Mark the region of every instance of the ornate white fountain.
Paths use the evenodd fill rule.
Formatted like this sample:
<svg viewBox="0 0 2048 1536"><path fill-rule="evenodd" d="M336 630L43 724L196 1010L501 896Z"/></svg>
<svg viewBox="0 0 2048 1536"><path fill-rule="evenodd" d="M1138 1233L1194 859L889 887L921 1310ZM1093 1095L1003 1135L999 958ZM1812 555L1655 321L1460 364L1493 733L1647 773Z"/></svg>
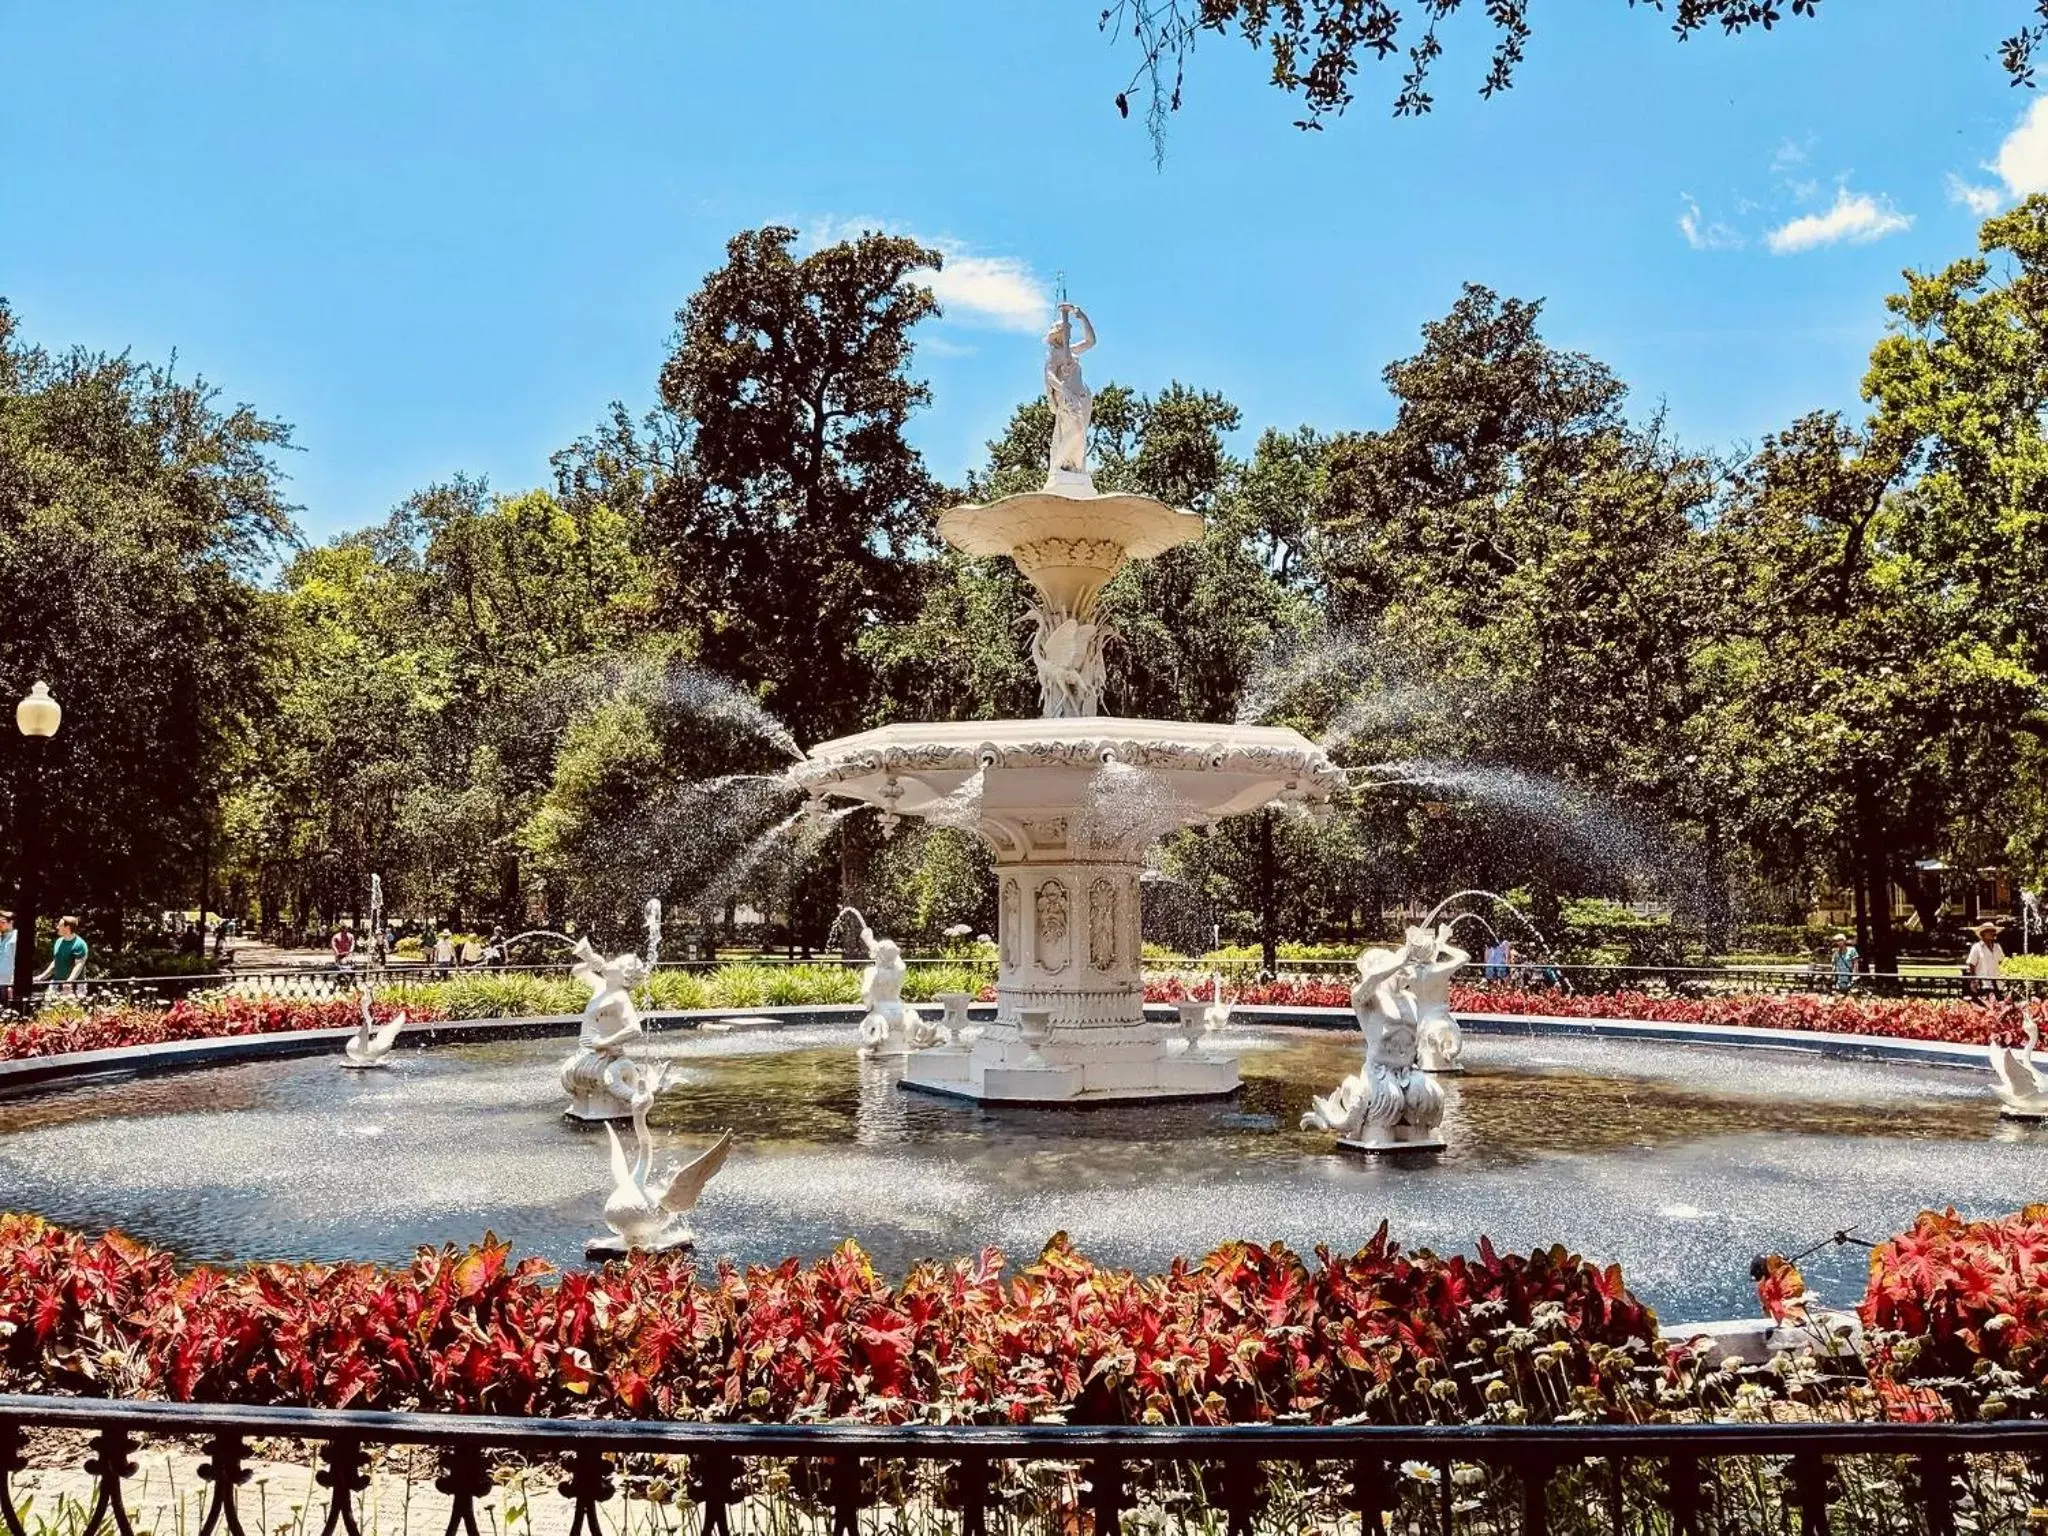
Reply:
<svg viewBox="0 0 2048 1536"><path fill-rule="evenodd" d="M905 1062L904 1085L991 1102L1047 1103L1230 1094L1240 1083L1237 1058L1196 1049L1172 1027L1144 1017L1139 898L1144 849L1166 832L1283 803L1321 809L1344 780L1322 751L1291 729L1130 719L1100 715L1104 673L1097 595L1123 564L1201 538L1203 519L1145 496L1097 493L1085 464L1091 398L1076 360L1096 339L1085 313L1062 304L1060 321L1047 336L1046 386L1055 421L1049 477L1041 490L950 510L938 522L941 536L971 555L1009 555L1035 588L1033 651L1044 709L1040 719L893 725L820 744L791 775L818 802L836 796L878 806L888 833L905 817L933 816L973 828L993 847L998 868L999 964L995 1022L969 1044L913 1052Z"/></svg>

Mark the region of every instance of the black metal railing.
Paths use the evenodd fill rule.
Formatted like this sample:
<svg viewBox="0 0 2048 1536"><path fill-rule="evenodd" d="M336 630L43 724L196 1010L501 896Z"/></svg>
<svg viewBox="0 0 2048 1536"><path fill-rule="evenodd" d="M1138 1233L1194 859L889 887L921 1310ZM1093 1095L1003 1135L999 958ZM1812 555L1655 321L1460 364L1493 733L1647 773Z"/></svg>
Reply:
<svg viewBox="0 0 2048 1536"><path fill-rule="evenodd" d="M555 982L566 978L567 960L540 964L455 964L441 967L429 962L323 964L237 968L225 971L155 976L92 976L78 983L40 984L35 989L37 1003L56 1002L164 1004L205 994L318 1001L354 996L365 981L396 1003L409 989L449 981L527 976ZM800 967L857 971L870 963L864 958L846 958L836 954L793 960L783 956L750 957L743 960L662 962L660 973L707 976L731 966L760 967L771 971ZM908 958L906 963L916 970L959 969L993 983L998 968L992 959L938 957Z"/></svg>
<svg viewBox="0 0 2048 1536"><path fill-rule="evenodd" d="M1459 983L1517 991L1605 994L1625 991L1673 997L1817 994L1959 1000L1973 995L1961 974L1918 972L1858 973L1845 988L1825 966L1707 966L1526 963L1495 979L1476 963L1460 974ZM563 962L549 964L436 966L427 964L281 966L173 976L92 977L81 983L37 987L37 1001L112 1001L163 1005L203 993L313 1000L352 996L365 980L398 1000L410 987L451 980L525 975L554 980L566 974ZM1195 986L1220 973L1228 995L1267 980L1348 984L1356 970L1349 960L1284 961L1269 976L1254 959L1213 962L1160 962L1146 965L1147 979L1179 978ZM826 954L801 961L770 955L742 960L663 962L659 971L707 976L733 964L775 970L796 966L859 969L867 960ZM993 960L936 956L906 959L912 969L957 968L992 984L998 972ZM1996 996L2017 1001L2048 999L2048 981L2007 977L1996 984Z"/></svg>
<svg viewBox="0 0 2048 1536"><path fill-rule="evenodd" d="M1658 996L1700 997L1722 995L1848 994L1854 996L1960 999L1973 995L1959 967L1952 971L1915 970L1856 973L1845 986L1826 964L1769 966L1639 965L1584 963L1521 962L1504 975L1490 977L1484 964L1475 961L1456 978L1463 985L1496 985L1506 989L1587 993L1640 992ZM1220 971L1230 988L1247 984L1266 975L1257 959L1160 965L1157 971L1195 979ZM1281 960L1272 976L1281 980L1348 981L1355 969L1352 960ZM2014 1001L2048 997L2048 981L2005 976L1996 985L1998 995Z"/></svg>
<svg viewBox="0 0 2048 1536"><path fill-rule="evenodd" d="M630 1531L696 1536L905 1533L909 1536L1109 1536L1171 1529L1225 1536L1312 1531L1538 1536L1633 1532L1728 1536L1740 1533L2035 1532L2048 1515L2048 1424L1724 1423L1636 1425L1232 1428L807 1424L579 1421L0 1396L0 1524L10 1536L126 1536L175 1530L187 1536L401 1536L414 1525L450 1535ZM144 1451L178 1457L202 1492L174 1513L139 1507L134 1483ZM312 1457L304 1501L255 1510L249 1486L258 1467L294 1466L281 1441Z"/></svg>

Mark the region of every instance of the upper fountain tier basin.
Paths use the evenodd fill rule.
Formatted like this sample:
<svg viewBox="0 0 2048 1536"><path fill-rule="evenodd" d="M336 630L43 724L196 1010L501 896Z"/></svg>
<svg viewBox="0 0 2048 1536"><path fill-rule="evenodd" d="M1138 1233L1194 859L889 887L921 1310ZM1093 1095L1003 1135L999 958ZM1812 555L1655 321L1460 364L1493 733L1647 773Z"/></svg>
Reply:
<svg viewBox="0 0 2048 1536"><path fill-rule="evenodd" d="M1122 493L1096 494L1085 473L1055 474L1045 490L1009 496L993 503L956 507L940 516L939 533L964 553L982 556L1010 556L1054 612L1086 619L1092 614L1096 594L1129 558L1145 559L1202 537L1204 524L1200 514L1175 509L1150 497Z"/></svg>
<svg viewBox="0 0 2048 1536"><path fill-rule="evenodd" d="M1319 747L1285 727L1191 723L1095 716L890 725L819 744L790 774L810 795L840 797L877 805L888 815L918 817L935 810L950 824L977 827L1003 854L1024 855L1034 838L1028 823L1046 816L1086 815L1094 843L1128 840L1103 836L1114 829L1151 841L1169 830L1245 813L1275 801L1320 807L1343 786L1343 774ZM977 805L963 804L959 791L977 772L984 774ZM1114 764L1132 771L1130 789L1121 789L1104 769Z"/></svg>

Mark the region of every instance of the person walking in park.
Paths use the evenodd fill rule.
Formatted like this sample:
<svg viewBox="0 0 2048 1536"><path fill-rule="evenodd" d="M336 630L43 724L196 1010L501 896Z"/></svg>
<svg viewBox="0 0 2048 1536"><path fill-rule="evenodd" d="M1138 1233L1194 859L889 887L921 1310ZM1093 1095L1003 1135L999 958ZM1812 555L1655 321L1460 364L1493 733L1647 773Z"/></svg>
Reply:
<svg viewBox="0 0 2048 1536"><path fill-rule="evenodd" d="M67 915L59 918L57 926L58 936L53 947L51 961L35 978L38 983L48 982L53 993L59 989L76 990L83 980L90 947L78 933L79 921L75 916Z"/></svg>
<svg viewBox="0 0 2048 1536"><path fill-rule="evenodd" d="M339 969L347 968L351 960L354 949L354 935L345 925L338 925L330 940L335 966Z"/></svg>
<svg viewBox="0 0 2048 1536"><path fill-rule="evenodd" d="M455 962L456 952L450 932L445 928L440 930L433 948L433 962L437 975L444 979L449 976Z"/></svg>
<svg viewBox="0 0 2048 1536"><path fill-rule="evenodd" d="M1846 933L1836 931L1831 940L1831 960L1834 990L1838 993L1847 994L1853 987L1860 958L1859 952Z"/></svg>
<svg viewBox="0 0 2048 1536"><path fill-rule="evenodd" d="M1977 942L1972 944L1966 956L1963 968L1966 995L1978 1001L1987 1001L2001 997L2000 972L2005 956L1998 940L2000 930L1996 923L1986 920L1976 926Z"/></svg>
<svg viewBox="0 0 2048 1536"><path fill-rule="evenodd" d="M11 912L0 910L0 1006L11 1003L13 996L13 982L17 960L17 941Z"/></svg>
<svg viewBox="0 0 2048 1536"><path fill-rule="evenodd" d="M1508 957L1510 946L1506 939L1497 939L1485 949L1483 977L1487 982L1503 982L1508 979L1509 969Z"/></svg>

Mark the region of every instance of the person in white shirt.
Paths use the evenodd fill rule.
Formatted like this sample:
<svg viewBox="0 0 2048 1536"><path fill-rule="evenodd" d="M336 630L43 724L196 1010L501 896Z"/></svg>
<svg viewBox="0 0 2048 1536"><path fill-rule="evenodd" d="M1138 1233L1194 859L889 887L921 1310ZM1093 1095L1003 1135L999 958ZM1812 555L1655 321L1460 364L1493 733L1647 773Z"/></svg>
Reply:
<svg viewBox="0 0 2048 1536"><path fill-rule="evenodd" d="M1985 920L1974 929L1979 938L1969 949L1963 967L1966 994L1979 1001L2000 996L1999 976L2004 953L1998 942L1999 929L1996 923Z"/></svg>

